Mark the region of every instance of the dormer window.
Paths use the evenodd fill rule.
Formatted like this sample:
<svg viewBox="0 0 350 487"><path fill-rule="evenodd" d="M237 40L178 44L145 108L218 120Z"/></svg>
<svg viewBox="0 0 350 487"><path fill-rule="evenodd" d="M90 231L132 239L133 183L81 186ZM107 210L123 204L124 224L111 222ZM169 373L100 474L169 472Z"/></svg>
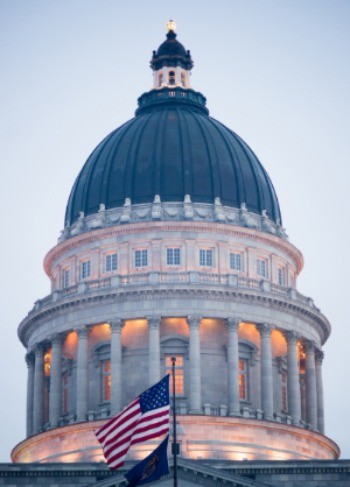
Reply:
<svg viewBox="0 0 350 487"><path fill-rule="evenodd" d="M175 73L174 71L170 71L169 74L169 85L175 85Z"/></svg>

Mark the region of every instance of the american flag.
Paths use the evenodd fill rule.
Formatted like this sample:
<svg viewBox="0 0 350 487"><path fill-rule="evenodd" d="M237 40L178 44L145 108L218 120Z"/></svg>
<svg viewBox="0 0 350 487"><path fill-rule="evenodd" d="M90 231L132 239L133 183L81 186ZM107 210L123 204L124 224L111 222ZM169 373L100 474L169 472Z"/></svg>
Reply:
<svg viewBox="0 0 350 487"><path fill-rule="evenodd" d="M163 379L153 386L142 393L116 416L103 425L95 434L102 447L105 458L110 469L116 470L124 464L126 455L131 445L144 442L151 439L159 437L169 432L169 374L163 378Z"/></svg>

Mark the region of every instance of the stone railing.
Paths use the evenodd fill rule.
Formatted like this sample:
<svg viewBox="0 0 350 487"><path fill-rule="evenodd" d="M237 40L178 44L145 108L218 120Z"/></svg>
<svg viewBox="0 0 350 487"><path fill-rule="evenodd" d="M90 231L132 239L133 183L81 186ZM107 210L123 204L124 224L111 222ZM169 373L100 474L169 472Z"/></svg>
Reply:
<svg viewBox="0 0 350 487"><path fill-rule="evenodd" d="M312 299L301 294L293 288L283 287L265 280L259 280L233 274L206 273L190 271L191 272L157 272L141 273L126 275L115 275L95 280L85 281L79 283L62 290L56 290L51 294L36 302L32 311L35 311L54 302L85 293L91 293L100 291L101 289L108 290L140 286L159 286L171 284L176 285L186 284L189 286L213 286L223 288L236 288L244 290L255 290L265 293L269 293L278 297L283 297L291 299L318 311Z"/></svg>

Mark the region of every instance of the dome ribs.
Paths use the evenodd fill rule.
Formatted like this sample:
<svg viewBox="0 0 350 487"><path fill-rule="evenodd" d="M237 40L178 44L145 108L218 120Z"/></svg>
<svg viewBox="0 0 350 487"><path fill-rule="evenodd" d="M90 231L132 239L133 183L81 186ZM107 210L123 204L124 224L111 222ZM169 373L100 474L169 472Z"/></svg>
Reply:
<svg viewBox="0 0 350 487"><path fill-rule="evenodd" d="M106 137L91 154L75 182L66 208L66 225L71 225L77 220L81 211L86 215L97 213L102 202L108 210L125 205L125 198L130 198L132 204L152 203L158 194L163 202L176 202L183 201L186 194L190 194L192 202L213 204L217 196L223 205L239 208L245 202L249 211L260 215L265 209L269 218L275 221L281 220L278 200L273 186L267 173L249 146L237 135L218 121L208 116L203 106L197 107L187 95L184 89L167 98L163 98L163 92L159 93L151 91L152 96L145 110L138 112L137 116Z"/></svg>
<svg viewBox="0 0 350 487"><path fill-rule="evenodd" d="M115 145L111 144L111 148L109 152L108 159L106 166L106 170L104 176L102 180L101 195L101 203L105 204L107 210L109 206L109 201L111 200L110 193L113 194L113 190L115 190L115 186L112 182L112 177L113 171L120 171L121 167L125 167L125 160L118 160L118 153L120 145L122 142L123 138L132 125L132 120L130 120L121 127L121 133L119 134ZM121 204L125 199L124 195L122 194L119 200ZM121 181L117 180L120 184Z"/></svg>

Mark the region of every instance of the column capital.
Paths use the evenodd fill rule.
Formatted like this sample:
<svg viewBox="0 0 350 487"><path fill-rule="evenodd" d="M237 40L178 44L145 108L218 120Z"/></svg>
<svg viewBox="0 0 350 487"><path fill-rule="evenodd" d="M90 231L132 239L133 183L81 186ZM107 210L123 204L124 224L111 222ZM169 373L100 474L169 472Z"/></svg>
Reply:
<svg viewBox="0 0 350 487"><path fill-rule="evenodd" d="M324 353L321 349L315 348L315 360L317 364L321 365L323 361L324 357Z"/></svg>
<svg viewBox="0 0 350 487"><path fill-rule="evenodd" d="M189 327L192 328L199 329L201 323L202 317L197 315L190 315L192 316L187 316L187 322Z"/></svg>
<svg viewBox="0 0 350 487"><path fill-rule="evenodd" d="M125 321L119 318L115 318L117 319L111 320L107 322L109 326L112 333L117 332L121 332L121 331L125 325Z"/></svg>
<svg viewBox="0 0 350 487"><path fill-rule="evenodd" d="M90 328L88 326L84 325L85 326L75 329L75 330L78 336L78 338L84 338L88 337L90 332Z"/></svg>
<svg viewBox="0 0 350 487"><path fill-rule="evenodd" d="M63 340L64 334L60 333L55 333L57 334L52 335L49 339L51 343L52 346L56 346L61 345Z"/></svg>
<svg viewBox="0 0 350 487"><path fill-rule="evenodd" d="M297 342L301 337L302 336L295 331L293 330L286 330L282 332L283 336L287 339L288 343L295 342Z"/></svg>
<svg viewBox="0 0 350 487"><path fill-rule="evenodd" d="M34 347L34 350L35 356L39 356L43 355L43 354L45 350L45 343L43 342L39 342L41 343L37 343Z"/></svg>
<svg viewBox="0 0 350 487"><path fill-rule="evenodd" d="M147 317L147 323L149 328L159 328L160 323L162 318L160 317L162 316L149 316L151 317Z"/></svg>
<svg viewBox="0 0 350 487"><path fill-rule="evenodd" d="M240 318L237 318L229 317L225 320L228 331L238 331L239 326L242 321Z"/></svg>
<svg viewBox="0 0 350 487"><path fill-rule="evenodd" d="M259 323L261 324L257 324L256 326L261 336L266 336L270 337L271 333L272 329L273 331L273 326L267 323Z"/></svg>
<svg viewBox="0 0 350 487"><path fill-rule="evenodd" d="M309 354L311 353L315 353L315 342L311 340L304 340L303 343L303 347Z"/></svg>
<svg viewBox="0 0 350 487"><path fill-rule="evenodd" d="M35 356L33 351L31 349L25 356L26 364L27 362L27 367L29 368L33 366L35 362Z"/></svg>

